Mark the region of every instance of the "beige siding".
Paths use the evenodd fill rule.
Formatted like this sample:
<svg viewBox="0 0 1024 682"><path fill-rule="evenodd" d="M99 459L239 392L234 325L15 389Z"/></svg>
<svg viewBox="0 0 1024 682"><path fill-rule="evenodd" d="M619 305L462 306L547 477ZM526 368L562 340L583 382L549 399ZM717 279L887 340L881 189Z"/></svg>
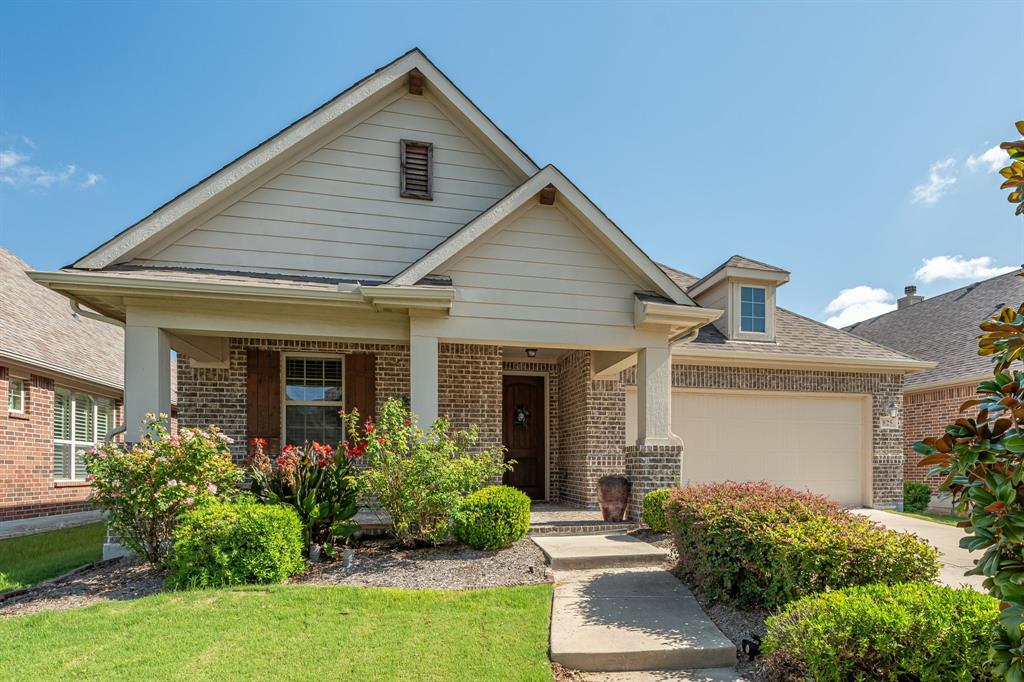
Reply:
<svg viewBox="0 0 1024 682"><path fill-rule="evenodd" d="M429 96L403 95L204 223L193 228L174 241L137 260L153 265L184 264L205 267L316 275L392 277L512 190L518 183L442 112ZM399 142L402 138L434 143L434 196L432 202L399 197Z"/></svg>
<svg viewBox="0 0 1024 682"><path fill-rule="evenodd" d="M451 312L452 317L471 317L510 321L546 321L633 327L634 292L644 288L610 257L577 224L558 208L538 205L532 207L447 268L443 274L450 275L458 291Z"/></svg>

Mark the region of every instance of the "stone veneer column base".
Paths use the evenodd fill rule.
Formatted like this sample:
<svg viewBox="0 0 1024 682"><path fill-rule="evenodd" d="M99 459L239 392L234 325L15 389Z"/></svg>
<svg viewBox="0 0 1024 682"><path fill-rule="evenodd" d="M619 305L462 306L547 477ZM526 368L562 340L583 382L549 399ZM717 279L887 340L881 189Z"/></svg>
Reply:
<svg viewBox="0 0 1024 682"><path fill-rule="evenodd" d="M655 446L628 445L623 448L625 475L632 483L628 513L629 519L642 520L643 500L646 494L656 489L679 485L683 450L682 446L665 445Z"/></svg>

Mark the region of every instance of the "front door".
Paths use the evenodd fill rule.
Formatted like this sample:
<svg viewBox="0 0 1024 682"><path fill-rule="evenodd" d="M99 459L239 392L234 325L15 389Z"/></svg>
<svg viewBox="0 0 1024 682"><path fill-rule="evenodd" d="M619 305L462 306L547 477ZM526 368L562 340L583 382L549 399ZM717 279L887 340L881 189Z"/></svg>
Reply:
<svg viewBox="0 0 1024 682"><path fill-rule="evenodd" d="M544 376L503 376L503 443L507 449L506 460L514 460L513 469L505 474L503 483L518 488L535 500L543 500L545 496L545 427Z"/></svg>

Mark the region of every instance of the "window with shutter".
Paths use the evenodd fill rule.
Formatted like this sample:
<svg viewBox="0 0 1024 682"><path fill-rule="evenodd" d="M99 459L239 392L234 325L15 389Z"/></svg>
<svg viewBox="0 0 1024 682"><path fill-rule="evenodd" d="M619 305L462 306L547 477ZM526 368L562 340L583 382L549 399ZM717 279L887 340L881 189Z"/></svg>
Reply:
<svg viewBox="0 0 1024 682"><path fill-rule="evenodd" d="M400 193L401 197L432 200L432 144L407 140L401 140L401 184Z"/></svg>
<svg viewBox="0 0 1024 682"><path fill-rule="evenodd" d="M343 426L337 411L343 408L343 359L339 357L287 355L285 365L284 416L286 442L295 445L316 441L333 445L344 439Z"/></svg>

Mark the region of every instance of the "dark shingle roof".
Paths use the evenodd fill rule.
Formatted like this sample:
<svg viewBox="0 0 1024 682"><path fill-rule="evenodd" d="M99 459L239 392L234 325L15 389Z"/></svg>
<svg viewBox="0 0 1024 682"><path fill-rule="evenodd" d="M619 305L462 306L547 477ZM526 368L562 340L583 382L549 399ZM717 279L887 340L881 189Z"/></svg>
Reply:
<svg viewBox="0 0 1024 682"><path fill-rule="evenodd" d="M1003 306L1017 307L1024 299L1024 279L1013 272L972 284L847 327L852 334L877 342L923 359L939 363L935 368L907 376L907 387L978 377L991 371L990 359L978 355L976 337L980 332L978 325Z"/></svg>
<svg viewBox="0 0 1024 682"><path fill-rule="evenodd" d="M854 359L875 360L908 360L905 354L802 316L777 306L775 322L775 343L729 340L713 324L703 327L691 345L727 351L763 352L766 356L779 355L836 356ZM685 291L699 281L696 277L663 264L659 264Z"/></svg>

